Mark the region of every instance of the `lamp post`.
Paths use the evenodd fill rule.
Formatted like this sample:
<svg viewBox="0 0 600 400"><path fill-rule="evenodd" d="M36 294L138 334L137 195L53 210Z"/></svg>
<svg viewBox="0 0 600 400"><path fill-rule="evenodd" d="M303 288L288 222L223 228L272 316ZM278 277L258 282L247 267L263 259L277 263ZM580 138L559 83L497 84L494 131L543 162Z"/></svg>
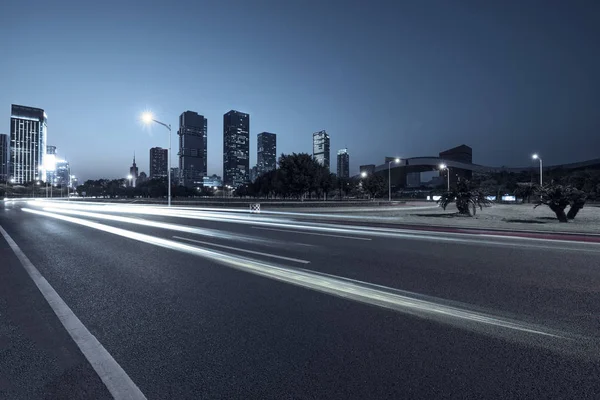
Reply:
<svg viewBox="0 0 600 400"><path fill-rule="evenodd" d="M132 184L132 179L133 177L130 173L127 177L127 178L129 181L129 185L131 188Z"/></svg>
<svg viewBox="0 0 600 400"><path fill-rule="evenodd" d="M172 132L170 124L166 124L157 120L153 117L152 113L148 112L142 113L142 121L147 124L149 124L153 122L161 125L168 129L169 133L168 163L167 173L168 175L168 207L172 206L171 205L171 147L171 134Z"/></svg>
<svg viewBox="0 0 600 400"><path fill-rule="evenodd" d="M540 187L544 186L543 185L543 176L542 178L543 170L543 165L542 158L537 154L533 154L532 157L532 159L537 160L539 160L540 178Z"/></svg>
<svg viewBox="0 0 600 400"><path fill-rule="evenodd" d="M440 170L444 170L445 168L447 175L447 190L449 193L450 189L450 178L449 167L445 164L440 164Z"/></svg>
<svg viewBox="0 0 600 400"><path fill-rule="evenodd" d="M400 158L395 158L397 159L391 160L388 163L388 184L389 188L388 193L388 201L391 202L391 163L394 162L397 164L400 162Z"/></svg>

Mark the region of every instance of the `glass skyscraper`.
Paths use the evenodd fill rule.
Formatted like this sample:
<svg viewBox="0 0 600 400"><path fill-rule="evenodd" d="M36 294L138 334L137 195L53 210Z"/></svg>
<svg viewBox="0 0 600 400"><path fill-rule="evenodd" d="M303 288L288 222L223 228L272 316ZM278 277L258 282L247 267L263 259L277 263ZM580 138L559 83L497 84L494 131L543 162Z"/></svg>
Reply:
<svg viewBox="0 0 600 400"><path fill-rule="evenodd" d="M249 114L233 110L224 114L223 133L223 184L235 187L242 185L249 182L249 147L250 143L249 130Z"/></svg>
<svg viewBox="0 0 600 400"><path fill-rule="evenodd" d="M186 111L180 115L179 122L179 184L189 187L201 186L203 182L203 177L207 175L207 120L204 116L192 111Z"/></svg>
<svg viewBox="0 0 600 400"><path fill-rule="evenodd" d="M349 178L350 175L349 170L349 155L347 149L342 149L337 152L337 176L340 178Z"/></svg>
<svg viewBox="0 0 600 400"><path fill-rule="evenodd" d="M8 174L8 162L9 152L8 143L9 143L8 139L8 135L4 134L0 134L0 181L5 182L9 181Z"/></svg>
<svg viewBox="0 0 600 400"><path fill-rule="evenodd" d="M150 170L149 168L150 179L159 178L163 177L166 178L168 173L168 149L164 149L159 147L154 147L150 149Z"/></svg>
<svg viewBox="0 0 600 400"><path fill-rule="evenodd" d="M330 139L328 134L324 130L317 132L313 133L313 158L322 165L329 169L330 169Z"/></svg>
<svg viewBox="0 0 600 400"><path fill-rule="evenodd" d="M47 114L41 109L13 104L11 108L10 146L9 179L14 179L15 183L20 184L40 180L46 181L45 165L44 163L46 152L47 128Z"/></svg>
<svg viewBox="0 0 600 400"><path fill-rule="evenodd" d="M267 132L262 132L257 135L257 172L258 176L270 171L276 169L277 156L276 143L276 134Z"/></svg>

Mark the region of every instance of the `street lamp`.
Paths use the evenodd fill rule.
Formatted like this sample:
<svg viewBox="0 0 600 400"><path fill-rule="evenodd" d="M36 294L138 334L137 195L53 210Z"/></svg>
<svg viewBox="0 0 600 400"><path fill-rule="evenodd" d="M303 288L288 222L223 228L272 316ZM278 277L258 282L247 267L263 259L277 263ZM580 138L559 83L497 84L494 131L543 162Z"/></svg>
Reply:
<svg viewBox="0 0 600 400"><path fill-rule="evenodd" d="M388 193L389 194L388 199L390 203L391 201L391 163L394 162L397 164L400 162L400 158L395 158L394 160L390 160L388 163L388 184L389 188Z"/></svg>
<svg viewBox="0 0 600 400"><path fill-rule="evenodd" d="M450 189L450 178L449 167L445 164L440 164L439 168L441 169L439 170L443 170L445 169L447 173L447 190L449 193Z"/></svg>
<svg viewBox="0 0 600 400"><path fill-rule="evenodd" d="M363 171L360 173L361 178L366 178L367 176L367 172Z"/></svg>
<svg viewBox="0 0 600 400"><path fill-rule="evenodd" d="M532 159L537 160L539 160L540 176L540 187L544 186L543 185L543 176L542 178L543 170L543 165L542 158L537 154L533 154L532 157Z"/></svg>
<svg viewBox="0 0 600 400"><path fill-rule="evenodd" d="M168 129L169 133L168 163L167 173L168 175L168 207L172 206L171 205L171 170L170 172L171 164L171 124L166 124L155 119L152 113L148 112L144 112L142 115L142 121L147 124L151 124L153 122L161 125Z"/></svg>
<svg viewBox="0 0 600 400"><path fill-rule="evenodd" d="M133 177L130 173L127 177L127 178L129 181L129 185L131 188L132 183L132 179Z"/></svg>

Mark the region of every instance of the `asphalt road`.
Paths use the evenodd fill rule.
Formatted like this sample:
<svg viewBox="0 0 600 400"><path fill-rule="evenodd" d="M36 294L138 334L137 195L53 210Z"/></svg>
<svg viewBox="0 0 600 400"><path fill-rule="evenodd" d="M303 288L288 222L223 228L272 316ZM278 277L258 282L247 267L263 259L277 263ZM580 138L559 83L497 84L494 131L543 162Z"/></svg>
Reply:
<svg viewBox="0 0 600 400"><path fill-rule="evenodd" d="M416 231L297 220L289 216L135 206L87 205L83 203L13 202L0 206L0 226L117 365L136 387L147 399L252 399L549 398L600 399L600 244ZM111 392L104 382L116 368L108 366L103 376L95 370L94 356L83 352L54 312L4 237L0 239L0 399L119 397L121 386Z"/></svg>

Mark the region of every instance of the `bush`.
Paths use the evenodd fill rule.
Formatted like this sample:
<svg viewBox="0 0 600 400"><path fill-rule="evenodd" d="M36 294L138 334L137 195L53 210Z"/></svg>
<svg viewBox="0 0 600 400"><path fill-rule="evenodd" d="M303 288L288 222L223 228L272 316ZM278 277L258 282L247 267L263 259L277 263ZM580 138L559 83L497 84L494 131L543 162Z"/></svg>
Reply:
<svg viewBox="0 0 600 400"><path fill-rule="evenodd" d="M479 189L472 189L468 180L462 180L457 183L456 187L442 194L438 204L445 210L448 205L453 202L456 202L456 206L460 214L472 216L476 215L476 210L478 206L481 210L485 207L489 206L493 203L488 200L484 192ZM472 206L473 213L472 215L470 210Z"/></svg>

